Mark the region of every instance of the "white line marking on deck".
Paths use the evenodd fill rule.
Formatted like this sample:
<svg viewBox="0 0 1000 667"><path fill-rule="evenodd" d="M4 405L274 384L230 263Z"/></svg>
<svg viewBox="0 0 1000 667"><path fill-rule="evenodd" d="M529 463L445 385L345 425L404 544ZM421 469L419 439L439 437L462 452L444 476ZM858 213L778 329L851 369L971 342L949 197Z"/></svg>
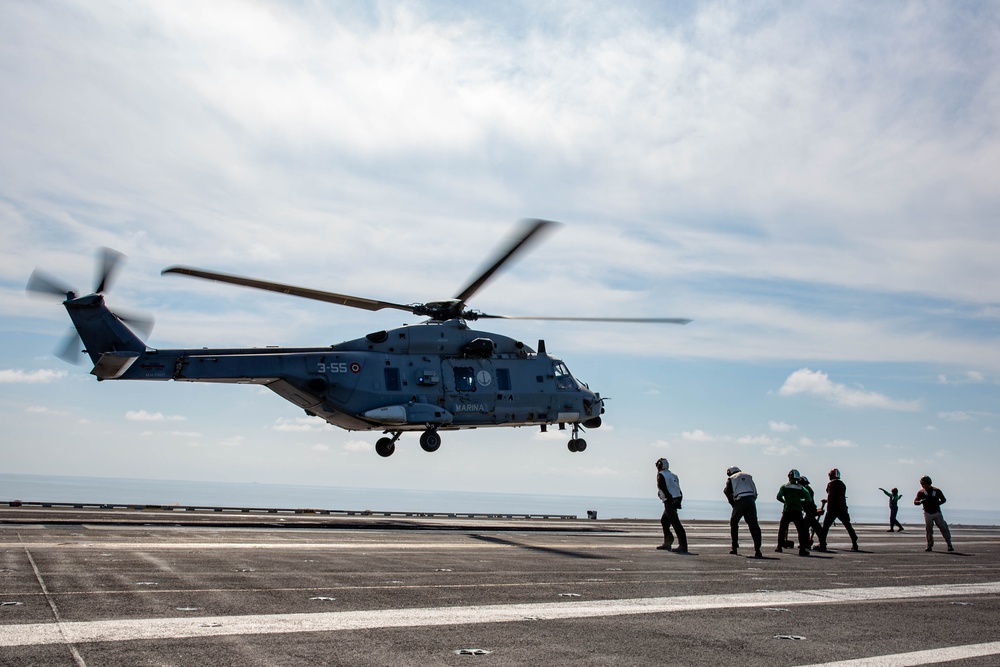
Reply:
<svg viewBox="0 0 1000 667"><path fill-rule="evenodd" d="M853 659L802 666L803 667L914 667L918 666L1000 654L1000 642L986 643L940 648L896 654Z"/></svg>
<svg viewBox="0 0 1000 667"><path fill-rule="evenodd" d="M396 627L417 627L566 619L705 610L914 599L948 596L994 595L1000 592L1000 581L974 584L834 589L716 595L473 606L239 616L191 617L164 619L134 619L11 625L0 627L0 646L9 646L206 637L233 635L336 631Z"/></svg>

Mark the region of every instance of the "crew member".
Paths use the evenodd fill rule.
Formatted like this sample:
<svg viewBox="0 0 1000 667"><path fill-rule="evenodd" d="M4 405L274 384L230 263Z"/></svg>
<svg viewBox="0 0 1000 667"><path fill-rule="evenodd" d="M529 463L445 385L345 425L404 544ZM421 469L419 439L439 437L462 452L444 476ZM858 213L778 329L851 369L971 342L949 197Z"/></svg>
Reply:
<svg viewBox="0 0 1000 667"><path fill-rule="evenodd" d="M762 538L756 508L757 490L752 477L749 473L743 472L738 466L733 466L727 469L727 478L724 493L732 509L730 523L732 548L730 554L738 555L738 536L739 520L745 520L753 540L755 553L753 558L762 558L761 549Z"/></svg>
<svg viewBox="0 0 1000 667"><path fill-rule="evenodd" d="M885 495L889 497L889 508L890 512L889 519L890 527L887 532L893 532L897 525L901 533L904 529L902 525L897 519L898 509L898 502L901 498L901 494L898 493L898 488L892 488L891 492L887 491L884 488L878 487Z"/></svg>
<svg viewBox="0 0 1000 667"><path fill-rule="evenodd" d="M677 533L678 545L676 553L688 553L686 533L679 519L678 512L681 508L682 494L678 477L669 470L669 462L664 457L656 460L658 496L663 503L664 509L660 520L665 542L656 549L671 551L674 539L671 528Z"/></svg>
<svg viewBox="0 0 1000 667"><path fill-rule="evenodd" d="M922 505L924 512L927 546L926 551L932 551L934 542L933 537L933 526L937 525L947 544L949 552L954 551L949 528L939 507L947 501L941 490L932 486L932 481L929 476L925 476L920 479L921 489L917 494L914 501L914 505Z"/></svg>
<svg viewBox="0 0 1000 667"><path fill-rule="evenodd" d="M777 493L777 500L783 503L783 509L779 525L779 540L776 552L783 552L783 543L780 536L787 533L789 523L793 523L797 529L799 541L799 556L809 556L809 551L807 547L808 537L808 530L803 515L803 508L808 499L808 492L799 484L800 474L798 470L793 469L788 472L788 483L782 486Z"/></svg>
<svg viewBox="0 0 1000 667"><path fill-rule="evenodd" d="M839 469L835 468L830 470L829 475L830 480L827 486L827 509L820 540L819 551L826 551L828 533L834 522L839 520L847 530L852 542L852 551L859 551L857 535L851 523L846 500L846 484L842 481Z"/></svg>

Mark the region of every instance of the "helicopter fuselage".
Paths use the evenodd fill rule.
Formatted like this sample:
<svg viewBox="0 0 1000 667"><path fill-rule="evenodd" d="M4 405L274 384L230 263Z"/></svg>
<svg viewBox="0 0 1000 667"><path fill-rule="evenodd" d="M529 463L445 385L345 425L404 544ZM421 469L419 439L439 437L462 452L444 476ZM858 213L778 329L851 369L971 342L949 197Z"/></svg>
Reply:
<svg viewBox="0 0 1000 667"><path fill-rule="evenodd" d="M547 354L541 341L540 352L504 335L470 329L463 320L451 320L413 325L375 332L361 338L320 348L242 348L226 349L112 350L96 356L94 374L101 380L165 380L263 385L310 414L346 430L381 430L393 434L392 443L405 431L430 432L496 426L573 426L576 452L587 446L574 433L580 426L594 428L600 425L603 406L600 396L571 375L562 361Z"/></svg>

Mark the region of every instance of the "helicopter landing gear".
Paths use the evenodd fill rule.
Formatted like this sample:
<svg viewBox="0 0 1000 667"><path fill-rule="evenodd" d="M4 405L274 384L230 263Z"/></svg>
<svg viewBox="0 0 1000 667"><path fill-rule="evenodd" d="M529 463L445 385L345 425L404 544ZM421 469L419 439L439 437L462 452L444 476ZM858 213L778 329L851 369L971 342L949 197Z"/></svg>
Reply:
<svg viewBox="0 0 1000 667"><path fill-rule="evenodd" d="M428 429L421 434L420 439L420 445L423 450L427 452L434 452L441 446L441 436L438 434L436 429Z"/></svg>
<svg viewBox="0 0 1000 667"><path fill-rule="evenodd" d="M568 448L570 452L582 452L586 450L587 444L583 438L577 438L580 430L580 424L573 424L573 434L568 443Z"/></svg>
<svg viewBox="0 0 1000 667"><path fill-rule="evenodd" d="M395 432L391 438L387 437L380 438L375 445L375 449L377 454L382 457L389 457L395 452L395 443L401 435L400 431Z"/></svg>

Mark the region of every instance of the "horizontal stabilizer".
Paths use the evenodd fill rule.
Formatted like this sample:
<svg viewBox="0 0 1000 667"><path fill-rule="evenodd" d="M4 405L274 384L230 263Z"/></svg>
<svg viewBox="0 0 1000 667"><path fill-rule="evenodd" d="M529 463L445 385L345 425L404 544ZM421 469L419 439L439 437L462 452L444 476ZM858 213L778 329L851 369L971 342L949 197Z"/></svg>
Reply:
<svg viewBox="0 0 1000 667"><path fill-rule="evenodd" d="M134 362L138 359L140 355L133 352L109 352L102 354L91 373L101 380L108 379L116 379L125 373Z"/></svg>

